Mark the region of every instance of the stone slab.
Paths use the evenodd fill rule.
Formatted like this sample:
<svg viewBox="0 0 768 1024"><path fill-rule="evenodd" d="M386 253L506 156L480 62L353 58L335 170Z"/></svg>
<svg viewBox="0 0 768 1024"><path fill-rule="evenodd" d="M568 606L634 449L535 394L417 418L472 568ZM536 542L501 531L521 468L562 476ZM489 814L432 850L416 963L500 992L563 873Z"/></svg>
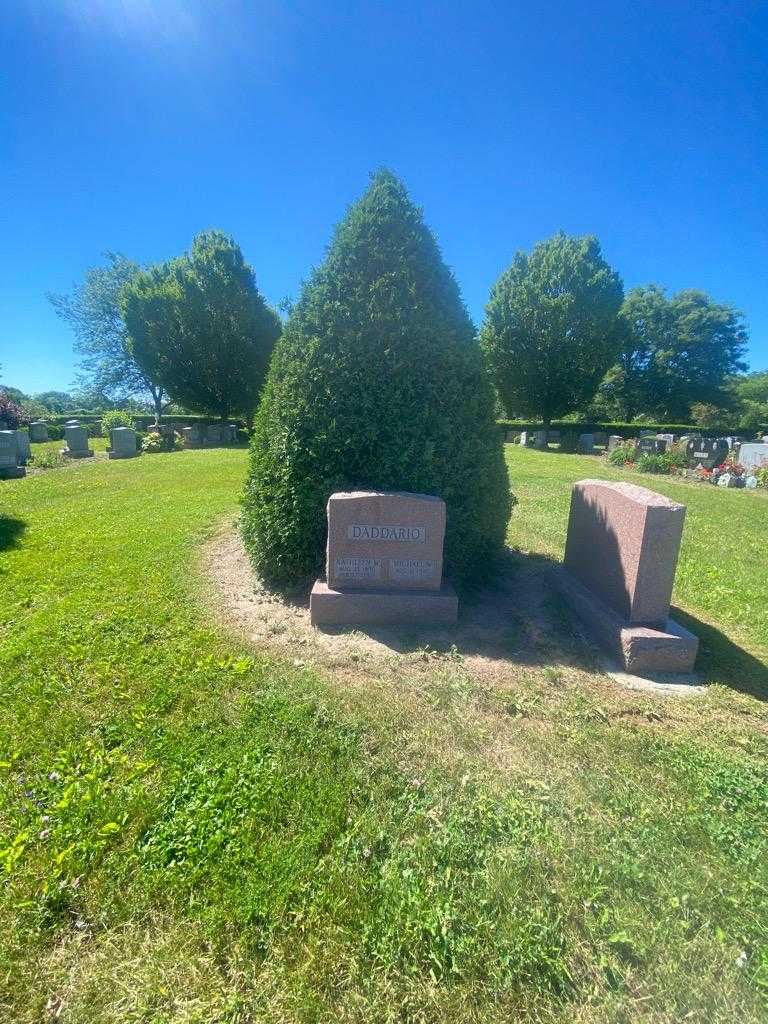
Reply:
<svg viewBox="0 0 768 1024"><path fill-rule="evenodd" d="M688 674L693 671L699 644L698 638L672 619L667 618L662 629L630 625L566 570L562 570L554 575L558 586L569 605L601 648L617 658L627 672L638 675L662 673L673 674Z"/></svg>
<svg viewBox="0 0 768 1024"><path fill-rule="evenodd" d="M333 493L329 498L327 507L328 535L326 554L326 576L331 590L340 588L438 590L441 585L446 514L445 503L439 497L403 492L357 491Z"/></svg>
<svg viewBox="0 0 768 1024"><path fill-rule="evenodd" d="M380 626L420 626L453 625L457 622L458 600L456 591L446 582L437 590L423 590L397 591L384 588L363 590L346 588L342 590L331 588L324 581L318 580L313 586L310 597L310 615L313 626L375 625Z"/></svg>
<svg viewBox="0 0 768 1024"><path fill-rule="evenodd" d="M18 461L19 465L26 466L31 456L31 451L30 440L28 431L19 429L16 433L18 454Z"/></svg>
<svg viewBox="0 0 768 1024"><path fill-rule="evenodd" d="M630 483L588 479L577 482L573 486L564 565L574 576L630 626L663 627L668 615L686 507L647 489Z"/></svg>
<svg viewBox="0 0 768 1024"><path fill-rule="evenodd" d="M59 453L66 458L74 459L78 459L92 457L94 456L94 452L90 449L82 450L74 450L67 448L59 449Z"/></svg>
<svg viewBox="0 0 768 1024"><path fill-rule="evenodd" d="M13 467L9 466L0 466L0 479L14 479L26 477L26 468L22 466L17 466Z"/></svg>
<svg viewBox="0 0 768 1024"><path fill-rule="evenodd" d="M748 470L766 467L768 467L768 444L754 443L748 443L746 442L741 444L738 454L738 462Z"/></svg>
<svg viewBox="0 0 768 1024"><path fill-rule="evenodd" d="M29 431L30 441L37 443L48 441L48 429L46 421L35 421L30 424Z"/></svg>
<svg viewBox="0 0 768 1024"><path fill-rule="evenodd" d="M18 448L17 431L13 430L0 430L0 469L7 471L12 471L16 469L18 464Z"/></svg>

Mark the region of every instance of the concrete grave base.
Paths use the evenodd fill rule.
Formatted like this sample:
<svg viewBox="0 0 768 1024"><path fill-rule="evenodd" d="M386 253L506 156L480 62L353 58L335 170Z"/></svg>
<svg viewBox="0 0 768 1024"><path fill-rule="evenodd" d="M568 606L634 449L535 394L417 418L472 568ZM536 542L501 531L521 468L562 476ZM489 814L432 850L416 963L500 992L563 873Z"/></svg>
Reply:
<svg viewBox="0 0 768 1024"><path fill-rule="evenodd" d="M566 570L562 568L554 577L565 598L587 629L604 649L617 658L626 671L635 675L662 673L692 673L698 649L698 638L673 620L668 619L664 630L629 624L601 601Z"/></svg>
<svg viewBox="0 0 768 1024"><path fill-rule="evenodd" d="M14 479L26 477L26 469L22 466L18 466L16 467L6 467L0 468L0 479Z"/></svg>
<svg viewBox="0 0 768 1024"><path fill-rule="evenodd" d="M107 455L109 459L123 459L137 457L139 453L138 451L125 453L117 451L112 450L108 450Z"/></svg>
<svg viewBox="0 0 768 1024"><path fill-rule="evenodd" d="M92 450L78 451L73 451L67 448L65 448L60 450L60 454L65 457L75 459L93 457L94 453Z"/></svg>
<svg viewBox="0 0 768 1024"><path fill-rule="evenodd" d="M374 625L385 626L456 625L459 600L453 587L444 582L439 590L424 590L394 591L382 588L361 590L347 589L331 589L325 581L316 580L310 595L310 617L313 626Z"/></svg>

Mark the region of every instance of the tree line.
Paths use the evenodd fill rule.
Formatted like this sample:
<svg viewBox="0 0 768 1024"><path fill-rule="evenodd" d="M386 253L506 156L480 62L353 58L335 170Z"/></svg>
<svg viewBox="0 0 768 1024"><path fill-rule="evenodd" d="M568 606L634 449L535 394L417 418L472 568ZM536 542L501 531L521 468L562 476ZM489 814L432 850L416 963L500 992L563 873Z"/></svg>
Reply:
<svg viewBox="0 0 768 1024"><path fill-rule="evenodd" d="M571 237L562 232L516 256L494 284L477 338L498 397L499 415L540 419L544 424L569 416L594 420L699 422L702 426L757 430L768 422L768 372L745 376L747 333L743 315L728 303L718 302L703 291L689 288L670 294L656 283L625 290L619 273L607 263L595 236ZM267 305L236 241L218 230L197 235L188 253L146 268L111 251L70 294L49 294L54 310L72 326L81 360L76 398L82 408L146 402L158 418L170 407L227 418L233 415L253 416L274 346L283 328L278 314ZM50 392L37 397L55 403L63 393Z"/></svg>

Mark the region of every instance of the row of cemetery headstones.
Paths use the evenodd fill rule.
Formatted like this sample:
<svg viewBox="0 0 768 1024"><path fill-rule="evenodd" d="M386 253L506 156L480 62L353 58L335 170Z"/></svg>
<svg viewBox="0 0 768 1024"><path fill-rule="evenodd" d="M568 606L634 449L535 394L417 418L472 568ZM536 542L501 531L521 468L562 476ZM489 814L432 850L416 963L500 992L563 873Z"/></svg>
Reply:
<svg viewBox="0 0 768 1024"><path fill-rule="evenodd" d="M39 443L48 441L48 430L46 422L38 420L30 424L29 430L0 430L0 479L26 476L25 468L31 456L30 442ZM237 441L237 426L233 424L210 424L183 428L185 446L192 448L210 447L232 444ZM79 459L93 457L94 453L89 446L87 429L76 420L69 420L64 427L65 448L60 449L60 454L66 458ZM109 459L131 458L139 454L138 436L136 431L128 427L115 427L110 430L110 447L107 452ZM174 426L162 424L158 432L174 436Z"/></svg>

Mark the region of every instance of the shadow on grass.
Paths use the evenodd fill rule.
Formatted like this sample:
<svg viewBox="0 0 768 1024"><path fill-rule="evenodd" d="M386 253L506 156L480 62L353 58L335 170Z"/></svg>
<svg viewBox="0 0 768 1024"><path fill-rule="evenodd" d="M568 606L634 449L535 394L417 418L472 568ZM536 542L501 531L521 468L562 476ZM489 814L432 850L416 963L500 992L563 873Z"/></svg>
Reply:
<svg viewBox="0 0 768 1024"><path fill-rule="evenodd" d="M586 634L556 585L555 576L561 565L560 561L544 555L509 551L494 583L471 590L460 596L459 619L457 627L324 627L323 631L338 634L355 631L375 639L397 653L407 654L425 650L506 661L530 667L569 666L588 671L600 671L600 651ZM696 668L705 683L717 683L760 700L768 700L768 665L736 644L720 630L674 607L671 616L700 639L700 648ZM293 603L307 606L308 587L293 589Z"/></svg>
<svg viewBox="0 0 768 1024"><path fill-rule="evenodd" d="M27 527L24 521L13 518L0 515L0 552L15 547L20 543L21 537Z"/></svg>
<svg viewBox="0 0 768 1024"><path fill-rule="evenodd" d="M704 682L718 683L762 701L768 700L768 664L736 644L721 630L673 606L671 614L673 618L699 638L700 644L696 667L703 677Z"/></svg>
<svg viewBox="0 0 768 1024"><path fill-rule="evenodd" d="M552 583L552 571L557 562L547 556L508 551L493 582L464 592L460 595L458 624L454 627L404 626L399 627L366 625L323 627L323 632L338 634L357 632L370 637L398 654L411 654L426 650L439 654L482 657L491 661L505 661L518 665L538 668L563 665L594 672L599 667L596 651L576 632L564 601Z"/></svg>

